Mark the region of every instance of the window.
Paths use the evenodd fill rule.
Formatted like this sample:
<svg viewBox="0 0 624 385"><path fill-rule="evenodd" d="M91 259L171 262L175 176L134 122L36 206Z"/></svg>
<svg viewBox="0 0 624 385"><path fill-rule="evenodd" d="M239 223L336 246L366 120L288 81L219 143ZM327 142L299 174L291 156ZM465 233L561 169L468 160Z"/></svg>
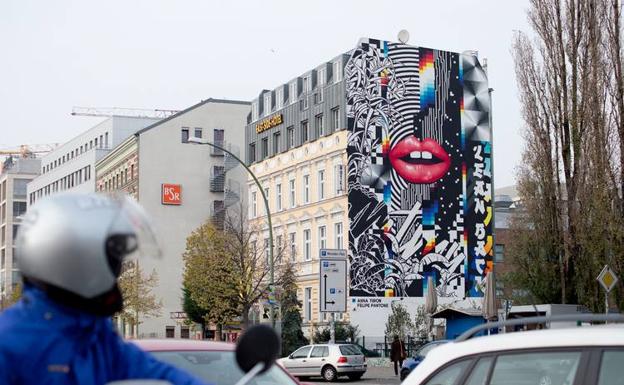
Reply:
<svg viewBox="0 0 624 385"><path fill-rule="evenodd" d="M308 128L308 124L307 120L301 122L301 136L302 144L307 142L309 137Z"/></svg>
<svg viewBox="0 0 624 385"><path fill-rule="evenodd" d="M307 358L311 349L311 346L306 346L297 350L293 353L292 354L292 358L294 359L299 358L299 359L303 358ZM306 288L306 290L307 290L311 288Z"/></svg>
<svg viewBox="0 0 624 385"><path fill-rule="evenodd" d="M194 130L194 137L198 138L202 138L202 128L197 128L197 126Z"/></svg>
<svg viewBox="0 0 624 385"><path fill-rule="evenodd" d="M498 356L493 370L491 376L490 384L494 385L503 384L508 384L512 385L529 383L540 384L556 384L573 383L581 356L581 352L562 351L557 352L548 352L544 353L540 352L517 354L506 354ZM568 383L567 379L571 379Z"/></svg>
<svg viewBox="0 0 624 385"><path fill-rule="evenodd" d="M470 362L471 361L465 360L451 365L439 372L432 378L428 381L427 381L426 385L451 385L455 384Z"/></svg>
<svg viewBox="0 0 624 385"><path fill-rule="evenodd" d="M315 125L317 136L318 137L320 137L324 135L324 127L323 116L324 115L320 114L315 117Z"/></svg>
<svg viewBox="0 0 624 385"><path fill-rule="evenodd" d="M307 93L311 91L312 87L312 79L311 75L308 75L303 78L303 93Z"/></svg>
<svg viewBox="0 0 624 385"><path fill-rule="evenodd" d="M213 142L219 146L223 146L224 142L224 130L215 128L214 130L213 128ZM222 155L224 151L214 148L212 149L214 150L213 154L218 155Z"/></svg>
<svg viewBox="0 0 624 385"><path fill-rule="evenodd" d="M325 179L324 175L325 171L323 170L319 170L318 173L318 199L322 201L325 197L325 189L324 187L325 183Z"/></svg>
<svg viewBox="0 0 624 385"><path fill-rule="evenodd" d="M268 157L268 138L266 137L262 139L261 146L261 151L262 159L266 159L264 158Z"/></svg>
<svg viewBox="0 0 624 385"><path fill-rule="evenodd" d="M281 85L276 91L276 109L281 109L283 106L284 93L284 89Z"/></svg>
<svg viewBox="0 0 624 385"><path fill-rule="evenodd" d="M342 66L340 61L337 61L333 63L333 74L334 82L338 82L342 80Z"/></svg>
<svg viewBox="0 0 624 385"><path fill-rule="evenodd" d="M622 362L624 362L624 351L621 350L617 351L605 351L602 357L599 376L598 385L610 385L614 384L621 385L624 381L624 372L622 369Z"/></svg>
<svg viewBox="0 0 624 385"><path fill-rule="evenodd" d="M310 202L309 182L309 175L304 175L303 178L303 188L304 200L304 204L306 204Z"/></svg>
<svg viewBox="0 0 624 385"><path fill-rule="evenodd" d="M105 134L105 145L107 149L109 146L109 137L108 137L109 135L107 131Z"/></svg>
<svg viewBox="0 0 624 385"><path fill-rule="evenodd" d="M297 89L297 83L295 80L294 82L290 84L289 96L291 105L292 104L296 101L298 96Z"/></svg>
<svg viewBox="0 0 624 385"><path fill-rule="evenodd" d="M250 143L249 146L249 162L251 163L256 161L256 148L255 143Z"/></svg>
<svg viewBox="0 0 624 385"><path fill-rule="evenodd" d="M464 383L467 385L484 385L486 384L488 373L493 358L484 358L480 359L476 366L473 369L468 380Z"/></svg>
<svg viewBox="0 0 624 385"><path fill-rule="evenodd" d="M254 218L257 216L257 191L256 193L255 191L251 193L251 217Z"/></svg>
<svg viewBox="0 0 624 385"><path fill-rule="evenodd" d="M295 144L294 137L294 126L289 126L287 129L287 149L289 149L294 148Z"/></svg>
<svg viewBox="0 0 624 385"><path fill-rule="evenodd" d="M100 135L99 140L99 146L101 149L104 145L103 140L103 135Z"/></svg>
<svg viewBox="0 0 624 385"><path fill-rule="evenodd" d="M318 358L327 357L329 356L328 347L326 346L315 346L312 350L311 355L310 353L310 358Z"/></svg>
<svg viewBox="0 0 624 385"><path fill-rule="evenodd" d="M312 288L310 287L306 287L304 291L305 312L304 313L305 319L307 322L311 321L312 313ZM308 346L308 352L310 348ZM306 354L307 356L307 351Z"/></svg>
<svg viewBox="0 0 624 385"><path fill-rule="evenodd" d="M252 121L254 121L258 120L259 115L258 110L258 102L257 100L252 103Z"/></svg>
<svg viewBox="0 0 624 385"><path fill-rule="evenodd" d="M335 194L336 196L344 193L344 166L341 164L339 164L334 166L334 174Z"/></svg>
<svg viewBox="0 0 624 385"><path fill-rule="evenodd" d="M281 184L276 184L276 209L277 211L281 211L282 209L282 188Z"/></svg>
<svg viewBox="0 0 624 385"><path fill-rule="evenodd" d="M304 95L300 101L300 110L302 111L308 109L309 106L308 101L308 96L306 95Z"/></svg>
<svg viewBox="0 0 624 385"><path fill-rule="evenodd" d="M273 154L278 154L280 151L280 145L281 133L278 131L273 134Z"/></svg>
<svg viewBox="0 0 624 385"><path fill-rule="evenodd" d="M22 215L26 212L27 203L25 202L13 202L13 217L18 217Z"/></svg>
<svg viewBox="0 0 624 385"><path fill-rule="evenodd" d="M336 250L337 249L342 249L343 247L343 224L340 222L334 224L334 238L335 242L334 242Z"/></svg>
<svg viewBox="0 0 624 385"><path fill-rule="evenodd" d="M189 128L182 128L181 133L181 143L188 143L189 137Z"/></svg>
<svg viewBox="0 0 624 385"><path fill-rule="evenodd" d="M495 247L495 262L504 262L504 256L505 246L502 244L496 244Z"/></svg>
<svg viewBox="0 0 624 385"><path fill-rule="evenodd" d="M173 326L166 326L166 338L174 338L175 334L175 327Z"/></svg>
<svg viewBox="0 0 624 385"><path fill-rule="evenodd" d="M307 229L303 231L304 249L304 260L307 261L311 260L311 230Z"/></svg>
<svg viewBox="0 0 624 385"><path fill-rule="evenodd" d="M296 203L295 179L290 179L289 182L289 204L291 208L294 208Z"/></svg>
<svg viewBox="0 0 624 385"><path fill-rule="evenodd" d="M337 107L331 110L331 114L332 130L336 131L340 129L340 111L339 107Z"/></svg>
<svg viewBox="0 0 624 385"><path fill-rule="evenodd" d="M271 94L270 92L266 92L264 96L264 105L263 103L264 110L264 114L265 116L271 113Z"/></svg>
<svg viewBox="0 0 624 385"><path fill-rule="evenodd" d="M319 104L323 102L323 90L321 89L319 90L314 95L314 102L315 104Z"/></svg>
<svg viewBox="0 0 624 385"><path fill-rule="evenodd" d="M296 260L296 232L295 234L294 232L289 234L290 252L290 257L292 262L295 262Z"/></svg>
<svg viewBox="0 0 624 385"><path fill-rule="evenodd" d="M326 68L322 68L317 71L317 82L320 87L326 83L326 75L327 73Z"/></svg>
<svg viewBox="0 0 624 385"><path fill-rule="evenodd" d="M190 333L189 326L181 326L181 333L180 337L183 339L189 339L190 337Z"/></svg>
<svg viewBox="0 0 624 385"><path fill-rule="evenodd" d="M16 199L25 199L27 194L27 185L30 181L27 179L19 179L15 178L13 184L13 198Z"/></svg>
<svg viewBox="0 0 624 385"><path fill-rule="evenodd" d="M98 145L98 139L96 136L95 141L95 146L97 149ZM65 161L65 156L63 156L63 164Z"/></svg>
<svg viewBox="0 0 624 385"><path fill-rule="evenodd" d="M319 226L318 229L318 234L319 250L328 248L327 247L326 236L327 231L326 230L326 226Z"/></svg>

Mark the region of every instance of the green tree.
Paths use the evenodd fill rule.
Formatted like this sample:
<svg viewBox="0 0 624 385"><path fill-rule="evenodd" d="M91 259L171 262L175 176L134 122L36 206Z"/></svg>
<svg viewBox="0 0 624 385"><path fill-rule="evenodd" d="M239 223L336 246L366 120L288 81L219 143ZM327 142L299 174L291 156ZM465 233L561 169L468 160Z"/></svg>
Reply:
<svg viewBox="0 0 624 385"><path fill-rule="evenodd" d="M335 341L348 341L356 343L359 335L359 327L352 325L348 322L335 322ZM329 326L327 326L322 329L314 331L313 336L313 340L316 342L326 342L330 340L331 331Z"/></svg>
<svg viewBox="0 0 624 385"><path fill-rule="evenodd" d="M197 302L192 299L189 289L183 286L183 311L187 314L188 320L196 323L201 325L202 334L203 336L206 328L206 317L208 313L208 310L198 305Z"/></svg>
<svg viewBox="0 0 624 385"><path fill-rule="evenodd" d="M396 335L403 340L409 335L411 334L414 329L414 324L409 313L406 308L406 307L396 302L391 302L391 308L392 312L388 317L385 330L385 335L391 339Z"/></svg>
<svg viewBox="0 0 624 385"><path fill-rule="evenodd" d="M142 318L158 317L161 313L162 305L162 301L157 299L155 295L152 291L154 287L158 285L158 275L154 269L149 275L145 274L137 261L130 261L125 263L121 274L118 280L118 284L124 300L124 306L122 310L118 315L124 323L130 327L132 337L138 338L138 327Z"/></svg>
<svg viewBox="0 0 624 385"><path fill-rule="evenodd" d="M301 346L308 344L308 340L304 335L302 330L301 303L297 296L297 288L295 272L292 265L284 271L282 282L282 291L279 299L283 315L282 322L282 355L287 356Z"/></svg>
<svg viewBox="0 0 624 385"><path fill-rule="evenodd" d="M240 315L236 288L234 284L239 280L233 260L227 253L226 244L228 240L224 233L216 228L212 223L208 222L196 229L187 239L186 249L183 258L185 264L183 276L183 287L188 290L191 299L199 307L208 311L204 316L205 321L214 323L217 327L217 339L221 338L223 327Z"/></svg>

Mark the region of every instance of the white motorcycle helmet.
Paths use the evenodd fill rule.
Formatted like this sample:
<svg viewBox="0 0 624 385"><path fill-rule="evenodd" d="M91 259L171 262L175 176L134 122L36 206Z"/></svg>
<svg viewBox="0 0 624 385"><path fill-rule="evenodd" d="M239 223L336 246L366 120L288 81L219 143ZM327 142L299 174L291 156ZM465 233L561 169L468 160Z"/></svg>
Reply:
<svg viewBox="0 0 624 385"><path fill-rule="evenodd" d="M27 211L18 232L15 251L17 263L25 282L44 290L50 298L65 305L99 315L111 315L121 310L123 302L117 282L124 260L140 256L159 257L160 253L153 230L143 209L128 196L119 195L65 193L42 199Z"/></svg>

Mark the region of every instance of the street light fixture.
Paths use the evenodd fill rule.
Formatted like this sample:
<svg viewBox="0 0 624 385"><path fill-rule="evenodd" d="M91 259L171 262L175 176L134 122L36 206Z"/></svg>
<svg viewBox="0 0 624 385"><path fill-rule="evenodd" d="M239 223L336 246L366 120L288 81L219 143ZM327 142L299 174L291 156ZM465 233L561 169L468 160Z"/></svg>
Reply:
<svg viewBox="0 0 624 385"><path fill-rule="evenodd" d="M273 242L273 236L271 216L268 199L261 184L256 176L248 166L237 156L227 149L221 146L208 141L205 141L200 138L194 137L189 137L188 143L196 144L207 145L222 151L228 154L245 168L245 169L252 177L255 183L259 189L264 201L268 224L269 236L269 262L270 274L269 281L271 296L275 290L274 285L274 265ZM271 300L269 301L270 307L270 319L272 327L275 328L275 312L274 305Z"/></svg>

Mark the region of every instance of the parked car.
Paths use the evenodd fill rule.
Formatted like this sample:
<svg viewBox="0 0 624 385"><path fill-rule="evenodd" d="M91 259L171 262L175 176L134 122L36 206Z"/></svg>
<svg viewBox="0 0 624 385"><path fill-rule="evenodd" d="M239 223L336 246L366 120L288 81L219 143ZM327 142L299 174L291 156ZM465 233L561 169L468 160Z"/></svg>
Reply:
<svg viewBox="0 0 624 385"><path fill-rule="evenodd" d="M308 345L300 348L287 357L278 360L291 374L300 378L315 376L321 376L327 381L333 381L342 376L346 376L352 380L357 380L361 378L367 369L365 357L357 345L349 344L317 344L313 345Z"/></svg>
<svg viewBox="0 0 624 385"><path fill-rule="evenodd" d="M416 366L422 362L427 354L434 348L439 346L450 341L446 340L436 340L425 344L418 349L415 353L413 357L407 358L403 363L400 372L400 378L402 382Z"/></svg>
<svg viewBox="0 0 624 385"><path fill-rule="evenodd" d="M425 385L442 384L465 385L469 384L490 385L543 385L571 385L575 384L592 385L624 385L624 326L616 324L610 325L523 331L467 339L460 337L459 341L442 345L431 351L403 382L404 385Z"/></svg>
<svg viewBox="0 0 624 385"><path fill-rule="evenodd" d="M166 340L135 340L131 341L144 350L151 352L157 358L184 370L214 385L235 385L244 374L238 366L235 359L235 351L236 345L231 343L193 340L180 340L168 339ZM251 380L250 385L274 384L281 385L305 385L300 383L279 365L274 365L267 371Z"/></svg>

